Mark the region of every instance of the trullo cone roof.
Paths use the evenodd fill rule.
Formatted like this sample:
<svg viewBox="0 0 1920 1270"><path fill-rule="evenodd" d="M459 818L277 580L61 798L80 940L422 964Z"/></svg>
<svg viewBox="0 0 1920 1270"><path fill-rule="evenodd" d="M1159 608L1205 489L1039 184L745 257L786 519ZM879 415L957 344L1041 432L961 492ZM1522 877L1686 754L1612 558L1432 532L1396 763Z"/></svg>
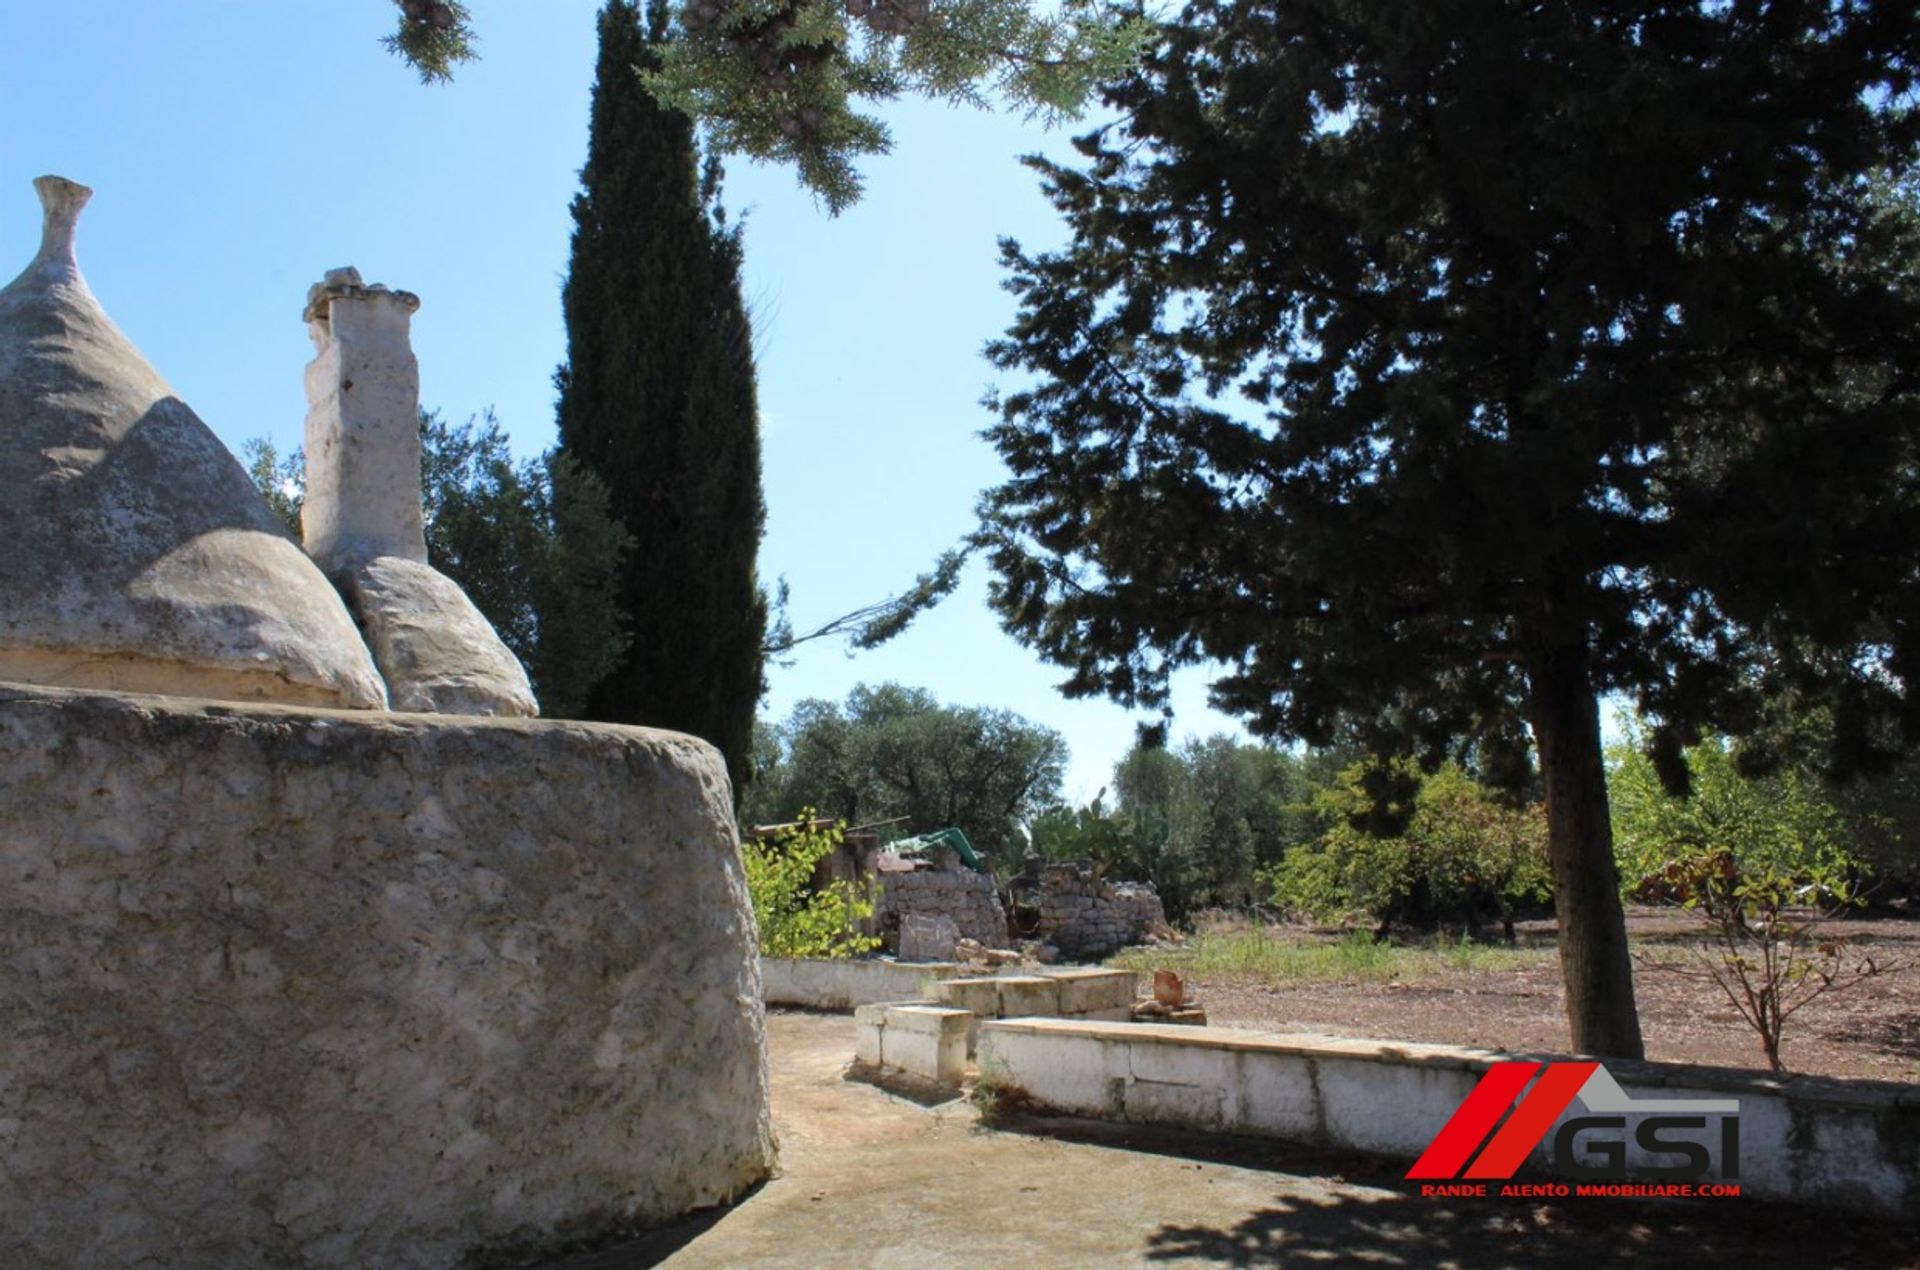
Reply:
<svg viewBox="0 0 1920 1270"><path fill-rule="evenodd" d="M287 534L240 464L108 318L82 278L73 255L74 224L91 191L60 177L35 181L46 213L42 247L29 268L0 293L0 680L309 705L378 708L385 704L384 686L338 593Z"/></svg>

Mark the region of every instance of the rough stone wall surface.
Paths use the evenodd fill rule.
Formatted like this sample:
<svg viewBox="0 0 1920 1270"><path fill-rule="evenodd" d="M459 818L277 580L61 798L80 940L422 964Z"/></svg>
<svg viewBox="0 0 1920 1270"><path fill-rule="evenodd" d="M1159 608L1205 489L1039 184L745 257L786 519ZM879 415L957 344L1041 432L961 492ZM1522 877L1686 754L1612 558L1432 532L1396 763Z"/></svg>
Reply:
<svg viewBox="0 0 1920 1270"><path fill-rule="evenodd" d="M309 408L305 434L307 480L302 509L303 540L310 555L330 574L371 557L390 556L425 564L427 556L419 481L422 459L418 420L419 368L410 344L410 323L420 301L411 293L364 285L357 269L334 269L310 291L304 315L316 354L304 373Z"/></svg>
<svg viewBox="0 0 1920 1270"><path fill-rule="evenodd" d="M670 733L600 725L248 707L0 685L0 1266L449 1266L652 1224L730 1198L769 1173L773 1155L755 938L720 757L703 743Z"/></svg>
<svg viewBox="0 0 1920 1270"><path fill-rule="evenodd" d="M1007 919L990 875L963 868L878 873L879 893L875 914L883 930L895 930L906 915L951 918L957 927L961 937L974 939L991 948L1005 948L1009 942Z"/></svg>
<svg viewBox="0 0 1920 1270"><path fill-rule="evenodd" d="M1044 866L1040 872L1039 935L1053 944L1069 959L1099 959L1144 939L1149 924L1165 922L1163 905L1150 883L1109 883L1097 877L1089 864L1074 862Z"/></svg>
<svg viewBox="0 0 1920 1270"><path fill-rule="evenodd" d="M531 717L539 710L523 667L457 583L427 565L397 557L384 556L371 559L339 575L340 589L361 621L368 644L387 685L393 709L416 712Z"/></svg>

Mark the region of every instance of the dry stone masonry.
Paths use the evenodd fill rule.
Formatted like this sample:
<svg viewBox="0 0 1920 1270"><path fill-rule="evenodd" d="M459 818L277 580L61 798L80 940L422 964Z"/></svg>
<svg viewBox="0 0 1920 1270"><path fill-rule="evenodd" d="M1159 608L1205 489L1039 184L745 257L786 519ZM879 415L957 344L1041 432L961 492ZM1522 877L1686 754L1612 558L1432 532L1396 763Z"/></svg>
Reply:
<svg viewBox="0 0 1920 1270"><path fill-rule="evenodd" d="M768 1175L774 1161L756 941L723 761L708 744L669 732L527 719L536 709L522 669L458 586L426 564L418 491L417 371L407 338L413 299L336 270L310 297L308 554L293 542L238 463L102 313L74 262L71 238L86 188L46 176L44 245L0 302L0 696L0 1266L441 1266L513 1263L722 1203Z"/></svg>
<svg viewBox="0 0 1920 1270"><path fill-rule="evenodd" d="M709 745L677 734L605 725L298 710L0 685L0 1131L0 1266L443 1266L645 1226L731 1198L767 1174L773 1162L757 958L724 765Z"/></svg>
<svg viewBox="0 0 1920 1270"><path fill-rule="evenodd" d="M77 220L92 191L60 176L36 180L44 215L42 246L26 270L0 294L0 540L0 680L289 704L530 717L538 710L523 668L460 588L427 564L419 488L418 371L408 332L416 296L364 284L353 269L334 270L309 293L305 316L317 352L306 373L308 492L302 512L306 552L292 542L242 466L105 315L80 273L73 250Z"/></svg>
<svg viewBox="0 0 1920 1270"><path fill-rule="evenodd" d="M1099 960L1130 945L1144 942L1151 927L1165 924L1164 906L1150 883L1110 883L1099 877L1089 861L1041 864L1038 873L1039 935L1058 948L1063 956L1072 960Z"/></svg>
<svg viewBox="0 0 1920 1270"><path fill-rule="evenodd" d="M882 931L898 931L908 916L951 919L960 937L974 940L990 948L1005 948L1009 939L1007 919L990 875L963 867L923 868L907 871L891 871L883 866L877 873L878 893L875 912Z"/></svg>
<svg viewBox="0 0 1920 1270"><path fill-rule="evenodd" d="M306 549L347 596L398 710L530 717L538 710L524 669L458 585L428 565L419 483L422 456L419 437L418 366L410 346L410 321L420 302L411 293L364 285L356 269L333 269L310 290L304 315L316 352L306 371L308 491L301 514Z"/></svg>

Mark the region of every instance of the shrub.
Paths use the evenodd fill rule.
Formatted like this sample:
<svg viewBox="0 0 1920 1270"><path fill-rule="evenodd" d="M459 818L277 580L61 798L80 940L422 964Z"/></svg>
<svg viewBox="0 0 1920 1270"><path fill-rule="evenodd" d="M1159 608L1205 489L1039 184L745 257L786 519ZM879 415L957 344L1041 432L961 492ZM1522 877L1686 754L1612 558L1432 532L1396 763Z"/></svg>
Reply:
<svg viewBox="0 0 1920 1270"><path fill-rule="evenodd" d="M1827 920L1862 902L1854 881L1861 869L1849 847L1849 821L1811 774L1786 766L1759 777L1742 776L1731 744L1709 736L1682 755L1691 792L1684 797L1667 792L1628 721L1628 742L1610 752L1609 790L1622 888L1631 899L1682 906L1700 916L1708 940L1694 948L1690 966L1641 958L1642 965L1707 983L1729 1002L1755 1035L1771 1070L1785 1070L1780 1049L1787 1022L1813 1000L1893 969L1851 949L1846 941L1822 929Z"/></svg>
<svg viewBox="0 0 1920 1270"><path fill-rule="evenodd" d="M882 941L859 931L856 923L872 915L873 905L866 887L838 879L820 889L812 884L816 869L842 842L842 825L819 828L809 808L795 826L785 827L766 840L744 842L742 849L747 884L758 929L761 954L779 957L846 958L874 950Z"/></svg>
<svg viewBox="0 0 1920 1270"><path fill-rule="evenodd" d="M1709 857L1724 857L1736 874L1793 879L1838 878L1854 871L1847 821L1816 777L1787 767L1754 779L1741 775L1732 745L1712 736L1683 752L1691 791L1686 797L1668 793L1629 722L1625 742L1610 751L1609 793L1617 863L1624 895L1647 902L1678 902L1687 896L1674 887Z"/></svg>
<svg viewBox="0 0 1920 1270"><path fill-rule="evenodd" d="M1845 939L1821 930L1825 922L1856 902L1846 871L1820 861L1794 871L1761 860L1741 868L1728 851L1693 850L1664 868L1662 877L1680 893L1682 906L1701 915L1712 941L1695 948L1693 968L1642 959L1642 964L1713 984L1756 1035L1771 1071L1785 1071L1780 1048L1786 1024L1798 1011L1827 993L1843 990L1896 968L1852 949Z"/></svg>
<svg viewBox="0 0 1920 1270"><path fill-rule="evenodd" d="M1515 912L1551 896L1544 817L1538 805L1511 807L1454 765L1425 776L1410 761L1398 760L1386 765L1384 783L1380 765L1357 764L1345 770L1336 785L1320 792L1312 803L1326 827L1318 841L1290 849L1268 876L1275 902L1291 912L1320 921L1366 914L1378 924L1377 939L1396 918L1426 927L1453 921L1471 927L1485 914L1498 918L1511 941ZM1382 809L1374 790L1396 790L1399 802ZM1378 832L1391 825L1399 832Z"/></svg>

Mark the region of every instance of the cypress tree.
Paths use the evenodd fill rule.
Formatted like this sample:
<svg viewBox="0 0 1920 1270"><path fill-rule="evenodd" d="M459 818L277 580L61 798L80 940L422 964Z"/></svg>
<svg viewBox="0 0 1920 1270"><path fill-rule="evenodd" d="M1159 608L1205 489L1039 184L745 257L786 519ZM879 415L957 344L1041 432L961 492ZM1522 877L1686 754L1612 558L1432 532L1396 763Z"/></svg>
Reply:
<svg viewBox="0 0 1920 1270"><path fill-rule="evenodd" d="M666 8L656 3L645 15L632 0L609 0L599 15L599 58L592 100L588 157L576 199L570 270L563 292L568 361L557 371L559 435L563 451L607 485L613 515L632 536L618 590L632 640L620 665L589 693L588 718L689 731L720 748L737 792L750 776L751 728L761 687L766 604L754 574L764 520L751 328L740 290L741 236L718 205L718 166L702 163L690 118L658 104L639 76L657 64L666 35Z"/></svg>

